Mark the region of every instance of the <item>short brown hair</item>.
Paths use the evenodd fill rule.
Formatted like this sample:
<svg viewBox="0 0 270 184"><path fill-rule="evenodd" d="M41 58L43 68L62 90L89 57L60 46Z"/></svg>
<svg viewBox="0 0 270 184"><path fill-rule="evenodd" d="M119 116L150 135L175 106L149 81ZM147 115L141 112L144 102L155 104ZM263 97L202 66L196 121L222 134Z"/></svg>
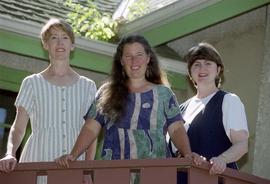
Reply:
<svg viewBox="0 0 270 184"><path fill-rule="evenodd" d="M215 83L217 87L220 87L221 83L223 80L224 65L223 65L220 54L219 53L211 44L204 42L202 42L197 45L191 48L190 48L184 59L187 63L189 76L190 75L191 77L191 68L195 61L201 59L211 61L217 64L218 67L220 67L220 72L218 77L216 78Z"/></svg>
<svg viewBox="0 0 270 184"><path fill-rule="evenodd" d="M46 42L51 35L50 30L52 28L59 28L65 32L67 33L67 34L70 38L72 43L74 44L75 42L75 38L74 33L71 26L66 22L60 19L55 18L51 18L43 27L40 34L41 40L43 45Z"/></svg>

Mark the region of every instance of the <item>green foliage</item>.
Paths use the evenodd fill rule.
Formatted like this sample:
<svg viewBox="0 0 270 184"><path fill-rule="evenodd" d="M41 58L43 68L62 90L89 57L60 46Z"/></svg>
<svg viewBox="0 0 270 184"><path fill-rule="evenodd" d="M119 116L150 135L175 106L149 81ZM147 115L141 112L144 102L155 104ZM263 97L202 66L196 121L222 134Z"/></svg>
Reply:
<svg viewBox="0 0 270 184"><path fill-rule="evenodd" d="M72 26L74 31L77 35L95 40L105 41L110 42L114 42L117 38L118 27L120 23L129 22L138 18L150 12L148 1L144 0L138 0L133 3L129 8L129 12L127 20L119 20L117 21L112 19L111 15L104 13L99 12L97 8L93 2L93 0L87 0L84 2L77 3L73 0L66 0L65 5L70 8L72 12L68 14L67 20Z"/></svg>
<svg viewBox="0 0 270 184"><path fill-rule="evenodd" d="M116 21L112 20L111 16L105 13L100 13L97 9L93 2L90 0L88 0L83 4L76 3L71 0L67 0L65 4L68 7L72 10L72 12L68 14L68 18L67 20L71 25L72 26L75 33L83 37L86 37L95 40L107 41L111 41L115 39L118 26L118 24Z"/></svg>
<svg viewBox="0 0 270 184"><path fill-rule="evenodd" d="M148 1L144 0L138 0L136 1L132 4L133 5L129 7L129 13L127 19L127 21L132 21L149 13L150 11L149 5Z"/></svg>

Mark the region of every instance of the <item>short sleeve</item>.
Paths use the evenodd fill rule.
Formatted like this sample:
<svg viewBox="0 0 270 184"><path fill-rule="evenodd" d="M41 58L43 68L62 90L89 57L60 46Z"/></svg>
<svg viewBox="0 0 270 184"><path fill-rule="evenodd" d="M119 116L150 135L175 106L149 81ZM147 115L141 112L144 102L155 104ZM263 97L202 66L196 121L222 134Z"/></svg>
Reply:
<svg viewBox="0 0 270 184"><path fill-rule="evenodd" d="M24 79L22 83L18 94L15 103L15 105L17 108L21 106L22 107L30 114L32 111L33 106L34 102L33 95L33 88L31 80L31 77L28 77Z"/></svg>
<svg viewBox="0 0 270 184"><path fill-rule="evenodd" d="M165 108L165 114L167 127L168 127L172 124L177 121L181 121L183 120L181 115L180 112L179 105L177 101L177 99L174 93L168 88L167 89L167 99L166 97L164 102Z"/></svg>
<svg viewBox="0 0 270 184"><path fill-rule="evenodd" d="M229 139L230 137L230 130L237 130L235 131L242 130L246 130L248 134L248 128L246 115L244 106L240 99L237 95L229 93L224 96L223 105L222 103L223 118L223 122L226 133Z"/></svg>
<svg viewBox="0 0 270 184"><path fill-rule="evenodd" d="M87 114L85 115L84 119L94 119L96 116L96 99L94 100L93 101L89 109L88 110Z"/></svg>
<svg viewBox="0 0 270 184"><path fill-rule="evenodd" d="M99 98L101 92L100 89L99 89L96 94L95 98L90 107L88 110L87 114L84 117L84 119L95 119L99 124L100 122L101 126L104 126L105 122L105 116L98 111L97 108L97 102Z"/></svg>
<svg viewBox="0 0 270 184"><path fill-rule="evenodd" d="M97 90L95 82L89 79L87 79L87 81L89 85L89 95L90 93L89 98L89 103L87 104L91 104L90 105L94 102L96 93L97 93Z"/></svg>

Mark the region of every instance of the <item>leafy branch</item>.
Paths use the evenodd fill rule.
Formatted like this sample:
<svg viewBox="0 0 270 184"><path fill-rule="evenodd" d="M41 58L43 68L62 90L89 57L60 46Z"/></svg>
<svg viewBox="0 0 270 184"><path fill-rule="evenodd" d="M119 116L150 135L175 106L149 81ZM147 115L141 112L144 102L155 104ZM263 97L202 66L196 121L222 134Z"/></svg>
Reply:
<svg viewBox="0 0 270 184"><path fill-rule="evenodd" d="M72 12L68 14L68 16L67 20L71 25L72 26L75 33L83 37L89 38L95 40L107 41L111 41L116 38L116 33L118 28L118 24L116 21L112 20L111 16L105 13L101 13L97 10L96 6L91 0L87 0L84 4L76 3L71 0L67 0L65 4L68 7L72 10Z"/></svg>

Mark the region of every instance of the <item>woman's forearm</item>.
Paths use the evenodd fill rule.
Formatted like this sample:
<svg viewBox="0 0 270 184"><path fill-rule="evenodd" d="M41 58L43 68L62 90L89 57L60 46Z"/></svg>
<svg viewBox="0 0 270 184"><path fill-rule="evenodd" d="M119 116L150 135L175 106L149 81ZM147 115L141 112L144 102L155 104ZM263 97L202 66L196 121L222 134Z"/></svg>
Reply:
<svg viewBox="0 0 270 184"><path fill-rule="evenodd" d="M94 142L98 135L101 128L101 127L98 122L97 122L94 120L87 120L89 121L85 123L80 133L72 150L70 154L76 159L77 158Z"/></svg>
<svg viewBox="0 0 270 184"><path fill-rule="evenodd" d="M248 141L246 140L242 140L244 141L240 141L234 144L227 150L217 157L223 158L227 164L228 163L234 162L238 160L246 153L247 153L248 149Z"/></svg>
<svg viewBox="0 0 270 184"><path fill-rule="evenodd" d="M8 139L6 155L11 155L15 157L16 153L16 152L18 148L21 143L24 136L25 131L23 131L23 132L19 130L13 125L10 130L9 136Z"/></svg>
<svg viewBox="0 0 270 184"><path fill-rule="evenodd" d="M17 110L16 116L13 124L11 127L8 139L6 156L7 155L11 155L15 157L16 152L21 143L23 138L25 134L25 130L29 119L28 113L26 111L23 107L18 107Z"/></svg>
<svg viewBox="0 0 270 184"><path fill-rule="evenodd" d="M177 149L181 151L181 152L184 156L188 154L191 154L191 150L189 140L186 132L184 127L179 123L173 123L169 128L169 133L172 140Z"/></svg>

